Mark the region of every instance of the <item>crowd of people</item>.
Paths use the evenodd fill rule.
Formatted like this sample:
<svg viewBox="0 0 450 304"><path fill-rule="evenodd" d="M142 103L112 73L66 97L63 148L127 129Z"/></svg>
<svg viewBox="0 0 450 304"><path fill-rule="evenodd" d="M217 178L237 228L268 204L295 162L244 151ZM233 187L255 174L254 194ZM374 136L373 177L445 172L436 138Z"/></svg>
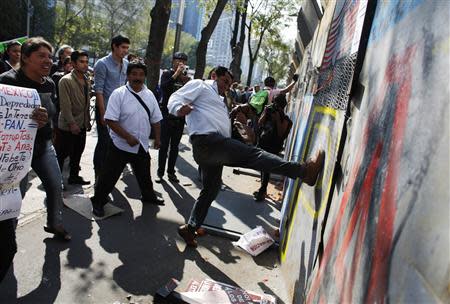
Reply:
<svg viewBox="0 0 450 304"><path fill-rule="evenodd" d="M142 194L141 201L145 204L164 205L164 200L155 195L150 171L149 137L154 139L153 148L159 149L156 182L163 183L165 172L170 182L179 182L175 169L180 141L186 124L193 149L193 155L201 173L202 190L194 205L187 223L179 227L178 233L189 246L197 246L197 235L212 202L219 193L223 166L251 168L261 172L261 188L253 194L256 201L264 201L271 172L293 178L299 178L308 185L314 185L324 163L324 153L320 152L314 159L306 162L289 162L278 156L293 124L284 111L287 104L286 95L295 85L296 78L285 88L277 90L275 79L266 77L263 89L256 85L252 88L245 88L233 80L233 75L227 68L220 66L213 69L206 80L189 78L186 70L187 54L180 52L173 54L172 68L162 73L158 91L153 92L146 87L147 65L137 57L126 60L131 42L128 38L119 35L111 39L111 53L97 61L93 69L89 68L89 54L66 45L61 46L56 53L58 60L53 62L53 46L41 37L30 38L22 44L13 41L7 45L5 55L0 65L0 83L34 89L39 93L42 106L34 110L33 115L39 126L34 145L31 166L41 181L46 193L47 224L43 229L64 241L69 241L71 236L64 225L62 214L64 182L62 173L65 160L69 158L69 171L68 184L85 185L91 183L80 176L80 160L85 148L87 132L92 129L89 108L91 96L96 95L95 120L98 138L93 159L93 167L95 174L94 195L91 199L94 217L104 217L104 208L109 196L126 165L130 164ZM7 246L0 253L0 282L6 273L17 249L15 238L16 219L0 220L0 236ZM20 183L22 198L26 195L27 181L26 176ZM93 87L91 82L93 72Z"/></svg>

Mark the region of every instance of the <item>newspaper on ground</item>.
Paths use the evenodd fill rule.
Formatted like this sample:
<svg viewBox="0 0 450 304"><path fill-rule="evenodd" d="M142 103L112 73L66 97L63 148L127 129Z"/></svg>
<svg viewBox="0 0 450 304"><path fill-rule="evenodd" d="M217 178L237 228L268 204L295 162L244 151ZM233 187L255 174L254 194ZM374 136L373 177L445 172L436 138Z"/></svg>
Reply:
<svg viewBox="0 0 450 304"><path fill-rule="evenodd" d="M237 242L233 242L233 245L241 248L253 256L257 256L271 246L274 242L273 238L260 226L257 226L256 228L248 232L241 236Z"/></svg>
<svg viewBox="0 0 450 304"><path fill-rule="evenodd" d="M227 284L209 279L206 279L201 281L191 280L186 288L186 292L182 292L183 297L194 300L192 303L204 303L227 304L241 303L256 304L275 304L276 300L274 296L265 294L260 294Z"/></svg>

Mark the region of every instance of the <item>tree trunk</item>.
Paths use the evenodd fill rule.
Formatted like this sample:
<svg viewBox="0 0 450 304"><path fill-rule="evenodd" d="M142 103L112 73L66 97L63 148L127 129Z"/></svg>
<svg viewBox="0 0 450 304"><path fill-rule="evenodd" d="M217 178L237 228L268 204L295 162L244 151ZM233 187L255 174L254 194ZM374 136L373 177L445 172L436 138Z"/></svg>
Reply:
<svg viewBox="0 0 450 304"><path fill-rule="evenodd" d="M241 77L242 73L241 64L244 46L245 40L246 19L247 15L247 11L249 0L245 0L244 4L243 11L240 15L242 16L241 19L239 42L234 46L232 46L233 55L233 59L230 65L230 69L232 72L234 77L234 81L240 82ZM236 42L236 40L233 41Z"/></svg>
<svg viewBox="0 0 450 304"><path fill-rule="evenodd" d="M233 30L232 37L230 41L231 52L232 51L235 46L237 41L239 30L239 23L241 14L240 13L238 4L236 3L235 13L235 17Z"/></svg>
<svg viewBox="0 0 450 304"><path fill-rule="evenodd" d="M251 79L255 62L256 62L261 45L263 37L267 29L265 26L261 32L259 38L257 46L253 54L252 55L251 46L250 32L251 28L249 28L249 35L248 44L250 57L250 61L248 75L247 82L247 86L250 86L251 84Z"/></svg>
<svg viewBox="0 0 450 304"><path fill-rule="evenodd" d="M156 91L156 87L159 81L161 60L165 38L169 21L171 9L172 0L156 0L155 5L151 11L151 16L152 20L149 34L149 38L146 51L146 61L148 74L147 77L147 85L150 90L155 93Z"/></svg>
<svg viewBox="0 0 450 304"><path fill-rule="evenodd" d="M201 34L201 38L198 45L196 55L196 65L194 78L199 79L203 78L204 71L206 66L206 60L207 46L210 38L216 26L224 8L228 0L217 0L216 6L207 25L202 29Z"/></svg>

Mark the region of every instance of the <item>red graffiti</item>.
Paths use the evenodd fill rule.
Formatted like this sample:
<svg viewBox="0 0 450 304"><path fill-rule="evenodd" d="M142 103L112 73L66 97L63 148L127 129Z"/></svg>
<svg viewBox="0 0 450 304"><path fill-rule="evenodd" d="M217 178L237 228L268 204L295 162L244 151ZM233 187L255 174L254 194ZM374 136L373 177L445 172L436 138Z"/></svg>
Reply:
<svg viewBox="0 0 450 304"><path fill-rule="evenodd" d="M307 298L308 304L314 301L328 302L325 293L319 293L325 282L325 276L330 276L333 280L339 297L331 300L347 303L352 302L356 274L360 268L363 251L369 256L370 270L368 274L368 284L364 297L365 302L372 303L381 303L385 301L388 279L389 263L391 255L396 213L396 203L398 172L403 144L403 138L407 120L408 106L411 94L412 73L411 68L411 63L416 47L408 47L403 54L393 56L389 62L385 73L384 82L380 89L367 123L364 129L364 137L352 168L349 180L343 195L335 223L330 223L333 227L326 245L317 274L313 279ZM395 114L390 128L391 136L388 142L374 132L372 126L381 119L383 109L387 102L395 104ZM384 164L386 165L383 182L380 189L381 197L377 198L374 194L376 175L383 174L379 167ZM375 237L367 250L367 227L374 227ZM371 204L378 206L378 222L373 218L368 218ZM356 201L347 222L344 222L347 208L352 201ZM393 98L389 98L388 92L394 85L397 89L397 93ZM353 193L356 183L359 179L363 179L359 192ZM368 148L368 142L375 143L375 148ZM363 166L363 156L366 160L367 166ZM355 241L354 247L350 247L353 238ZM338 237L343 231L343 238ZM388 155L382 159L383 153ZM346 259L352 262L345 263Z"/></svg>

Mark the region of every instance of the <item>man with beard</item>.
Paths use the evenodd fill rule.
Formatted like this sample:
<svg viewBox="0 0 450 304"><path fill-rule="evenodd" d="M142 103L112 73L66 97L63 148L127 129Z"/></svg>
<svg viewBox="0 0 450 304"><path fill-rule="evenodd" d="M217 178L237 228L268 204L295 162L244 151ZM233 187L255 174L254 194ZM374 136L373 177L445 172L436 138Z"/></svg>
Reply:
<svg viewBox="0 0 450 304"><path fill-rule="evenodd" d="M95 194L91 199L93 207L93 214L98 217L104 217L104 206L108 200L108 195L112 191L126 164L130 163L142 194L141 202L157 205L164 205L164 201L157 197L153 189L150 173L149 136L153 128L155 137L154 148L158 149L160 145L160 122L162 118L156 99L151 91L143 85L147 74L147 69L146 65L136 60L128 64L127 71L128 84L118 88L110 96L104 117L110 131L111 141L108 148L104 165L101 169L95 189Z"/></svg>

